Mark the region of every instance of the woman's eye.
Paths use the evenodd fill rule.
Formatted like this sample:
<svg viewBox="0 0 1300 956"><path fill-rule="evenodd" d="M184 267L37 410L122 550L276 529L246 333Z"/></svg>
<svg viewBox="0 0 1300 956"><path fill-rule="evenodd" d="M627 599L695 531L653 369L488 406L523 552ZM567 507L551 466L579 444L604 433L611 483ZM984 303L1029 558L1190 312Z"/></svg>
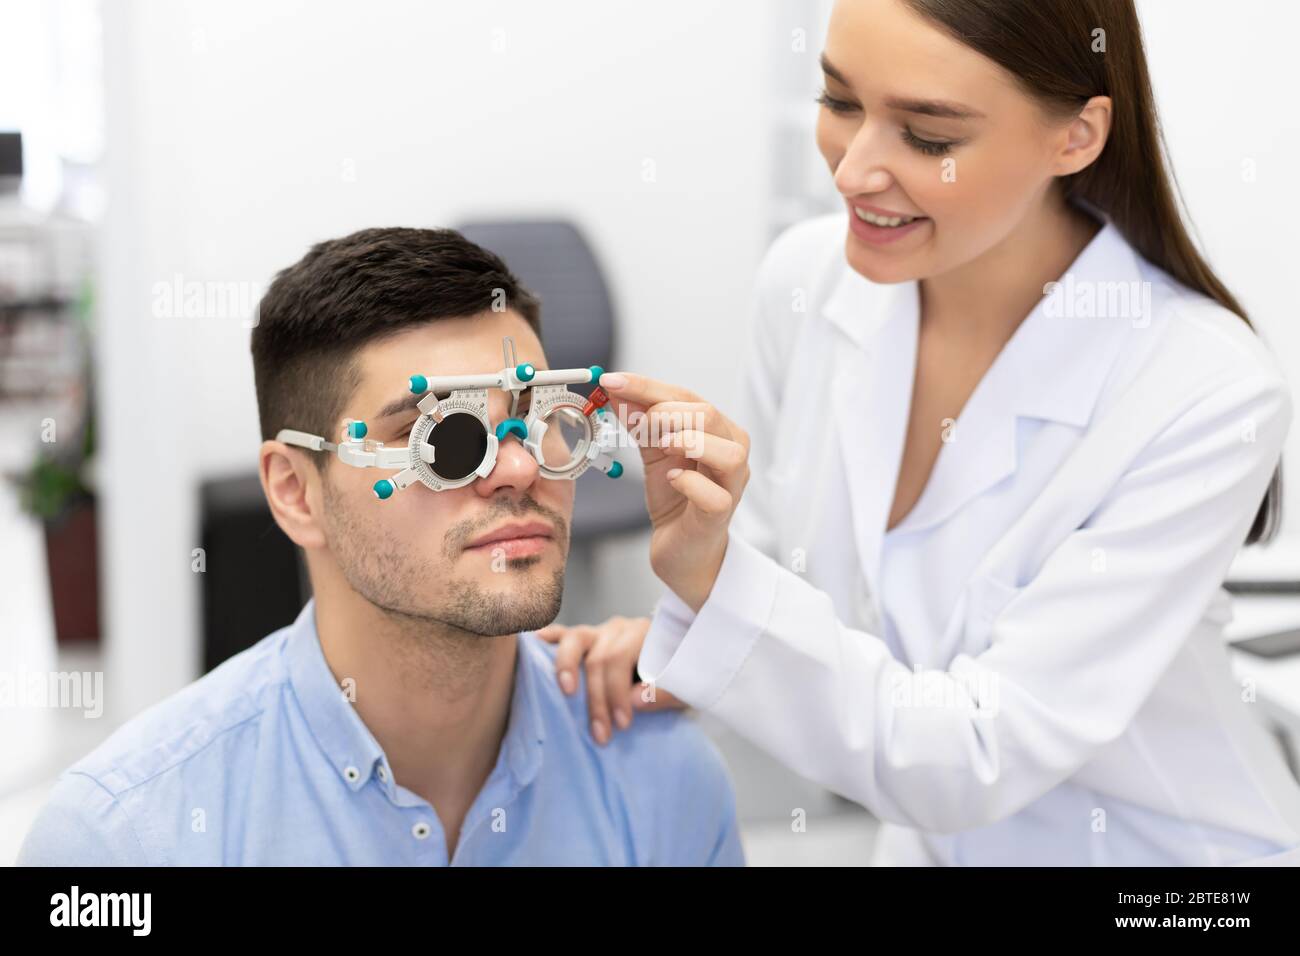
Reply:
<svg viewBox="0 0 1300 956"><path fill-rule="evenodd" d="M823 89L816 99L817 103L834 113L841 114L851 112L856 109L856 106L850 102L832 97L827 90Z"/></svg>
<svg viewBox="0 0 1300 956"><path fill-rule="evenodd" d="M925 155L938 156L947 154L956 144L952 142L933 141L919 137L905 126L902 131L902 138L907 144Z"/></svg>

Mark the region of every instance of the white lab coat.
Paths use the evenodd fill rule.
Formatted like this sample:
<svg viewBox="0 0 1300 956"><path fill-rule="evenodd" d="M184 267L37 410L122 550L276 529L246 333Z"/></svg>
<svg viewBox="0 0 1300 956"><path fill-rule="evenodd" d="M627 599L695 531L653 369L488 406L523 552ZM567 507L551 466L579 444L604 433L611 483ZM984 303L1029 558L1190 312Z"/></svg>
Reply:
<svg viewBox="0 0 1300 956"><path fill-rule="evenodd" d="M1292 417L1291 396L1276 361L1246 322L1142 260L1108 222L1015 333L969 398L914 509L896 529L884 533L902 453L915 365L919 315L917 283L874 285L845 261L846 216L835 214L800 223L779 237L761 266L745 407L735 415L751 433L751 479L735 517L719 578L697 617L671 592L660 601L638 663L642 676L720 719L801 774L865 806L884 822L874 862L906 864L1214 864L1264 860L1300 845L1300 789L1231 673L1222 632L1232 607L1221 581L1256 515ZM1128 310L1113 283L1134 283Z"/></svg>

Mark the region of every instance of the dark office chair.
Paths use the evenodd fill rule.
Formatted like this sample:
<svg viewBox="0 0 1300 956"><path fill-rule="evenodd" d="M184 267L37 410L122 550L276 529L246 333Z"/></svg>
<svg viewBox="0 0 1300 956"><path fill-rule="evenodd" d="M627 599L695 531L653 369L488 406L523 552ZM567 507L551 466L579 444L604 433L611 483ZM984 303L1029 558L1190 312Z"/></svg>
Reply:
<svg viewBox="0 0 1300 956"><path fill-rule="evenodd" d="M292 623L311 592L297 549L276 524L266 502L257 473L205 481L200 486L200 541L205 553L205 570L200 577L204 671L209 670L283 626Z"/></svg>
<svg viewBox="0 0 1300 956"><path fill-rule="evenodd" d="M595 365L611 369L615 347L615 324L611 297L593 252L581 233L569 221L472 221L457 227L465 237L499 255L521 282L541 300L543 343L549 365L554 368L578 368ZM642 484L629 475L613 480L591 468L578 479L570 539L577 545L610 534L639 530L648 525ZM622 449L620 455L637 454L634 448ZM574 389L586 393L590 388L582 387Z"/></svg>

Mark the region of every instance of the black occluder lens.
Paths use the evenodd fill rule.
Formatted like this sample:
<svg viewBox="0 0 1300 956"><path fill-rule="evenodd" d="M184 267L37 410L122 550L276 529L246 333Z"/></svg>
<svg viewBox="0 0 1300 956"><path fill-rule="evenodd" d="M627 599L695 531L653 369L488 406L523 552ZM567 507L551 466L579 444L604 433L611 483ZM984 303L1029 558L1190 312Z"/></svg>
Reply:
<svg viewBox="0 0 1300 956"><path fill-rule="evenodd" d="M435 460L431 467L438 476L447 480L459 480L474 472L483 460L487 447L487 434L481 422L473 414L455 413L447 416L430 430L426 440L435 450Z"/></svg>

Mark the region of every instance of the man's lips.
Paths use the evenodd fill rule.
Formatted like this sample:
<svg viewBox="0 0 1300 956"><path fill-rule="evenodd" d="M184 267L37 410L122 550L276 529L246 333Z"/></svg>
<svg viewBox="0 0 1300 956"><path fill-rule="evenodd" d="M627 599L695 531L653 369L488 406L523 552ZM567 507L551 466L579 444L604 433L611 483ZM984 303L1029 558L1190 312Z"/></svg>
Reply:
<svg viewBox="0 0 1300 956"><path fill-rule="evenodd" d="M540 545L556 536L554 530L549 523L538 521L506 524L473 540L466 546L467 550L493 546L505 546L517 543L521 545Z"/></svg>

